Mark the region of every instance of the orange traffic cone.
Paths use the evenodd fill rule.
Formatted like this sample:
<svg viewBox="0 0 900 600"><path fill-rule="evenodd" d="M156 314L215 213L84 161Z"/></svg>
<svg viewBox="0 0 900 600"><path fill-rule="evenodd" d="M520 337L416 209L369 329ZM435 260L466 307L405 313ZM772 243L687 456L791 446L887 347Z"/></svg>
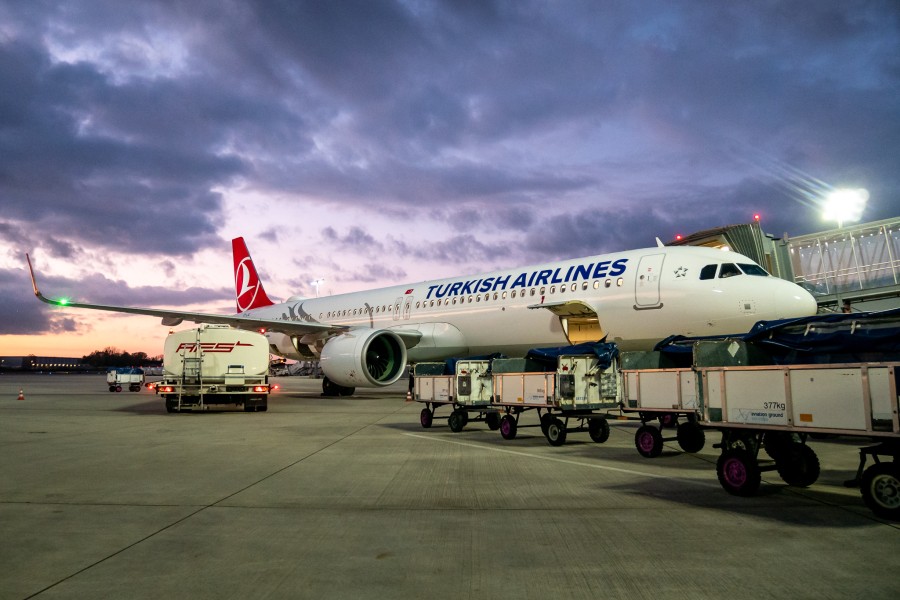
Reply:
<svg viewBox="0 0 900 600"><path fill-rule="evenodd" d="M18 400L25 400L25 398L24 393L22 389L20 389L19 392L17 399Z"/></svg>

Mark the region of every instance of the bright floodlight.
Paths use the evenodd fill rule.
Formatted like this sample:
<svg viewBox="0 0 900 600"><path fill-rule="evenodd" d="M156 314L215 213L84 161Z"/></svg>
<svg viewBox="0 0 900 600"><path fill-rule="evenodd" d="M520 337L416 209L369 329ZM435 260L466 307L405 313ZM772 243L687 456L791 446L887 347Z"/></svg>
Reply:
<svg viewBox="0 0 900 600"><path fill-rule="evenodd" d="M839 228L842 227L844 222L854 222L860 220L867 201L869 197L869 192L864 189L839 189L832 192L826 197L823 214L823 219L831 221L836 221Z"/></svg>

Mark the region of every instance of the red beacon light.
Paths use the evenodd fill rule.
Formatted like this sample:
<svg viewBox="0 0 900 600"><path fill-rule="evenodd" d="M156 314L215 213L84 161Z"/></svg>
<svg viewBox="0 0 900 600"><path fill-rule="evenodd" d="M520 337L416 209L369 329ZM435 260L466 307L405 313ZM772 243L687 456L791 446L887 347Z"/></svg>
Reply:
<svg viewBox="0 0 900 600"><path fill-rule="evenodd" d="M753 216L754 221L758 223L761 219L761 215L759 213L755 213Z"/></svg>
<svg viewBox="0 0 900 600"><path fill-rule="evenodd" d="M677 241L681 241L683 238L684 237L680 234L676 234L675 236L675 240Z"/></svg>

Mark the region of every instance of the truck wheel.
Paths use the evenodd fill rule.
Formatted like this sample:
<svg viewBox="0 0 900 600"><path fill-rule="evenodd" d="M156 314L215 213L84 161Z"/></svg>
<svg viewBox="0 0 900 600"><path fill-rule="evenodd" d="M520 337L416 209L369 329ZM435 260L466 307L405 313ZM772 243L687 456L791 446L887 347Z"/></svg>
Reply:
<svg viewBox="0 0 900 600"><path fill-rule="evenodd" d="M816 481L820 473L820 463L815 453L808 445L793 443L776 453L776 467L780 476L788 485L800 487L807 487Z"/></svg>
<svg viewBox="0 0 900 600"><path fill-rule="evenodd" d="M718 459L716 467L718 479L722 487L729 493L733 495L745 497L754 495L758 489L761 482L761 475L758 463L755 457L747 450L735 448L724 451Z"/></svg>
<svg viewBox="0 0 900 600"><path fill-rule="evenodd" d="M455 433L462 431L465 425L465 422L461 413L463 411L455 410L451 413L448 419L448 424L451 430Z"/></svg>
<svg viewBox="0 0 900 600"><path fill-rule="evenodd" d="M267 398L263 396L260 400L260 404L257 407L257 411L262 412L267 412Z"/></svg>
<svg viewBox="0 0 900 600"><path fill-rule="evenodd" d="M683 422L678 424L676 432L676 439L683 451L690 453L695 453L701 451L705 444L705 435L703 429L695 423L691 422Z"/></svg>
<svg viewBox="0 0 900 600"><path fill-rule="evenodd" d="M168 413L172 413L177 412L177 401L168 399L166 399L165 402L166 409Z"/></svg>
<svg viewBox="0 0 900 600"><path fill-rule="evenodd" d="M431 428L433 421L433 414L431 410L427 407L422 409L420 413L420 423L423 428Z"/></svg>
<svg viewBox="0 0 900 600"><path fill-rule="evenodd" d="M564 444L566 440L567 434L566 426L564 422L557 418L553 418L547 426L546 437L549 443L554 446L560 446Z"/></svg>
<svg viewBox="0 0 900 600"><path fill-rule="evenodd" d="M643 425L637 431L635 435L635 445L638 452L646 458L655 458L661 454L663 447L663 440L662 435L659 429L652 425Z"/></svg>
<svg viewBox="0 0 900 600"><path fill-rule="evenodd" d="M597 443L603 443L609 438L610 432L610 427L606 418L597 418L588 420L588 426L589 434L592 440Z"/></svg>
<svg viewBox="0 0 900 600"><path fill-rule="evenodd" d="M863 473L860 486L864 501L874 514L882 518L895 521L900 520L900 465L896 461L877 463L871 466Z"/></svg>
<svg viewBox="0 0 900 600"><path fill-rule="evenodd" d="M515 418L511 415L508 414L503 416L500 422L500 432L502 437L507 440L511 440L516 437L517 429L517 423Z"/></svg>

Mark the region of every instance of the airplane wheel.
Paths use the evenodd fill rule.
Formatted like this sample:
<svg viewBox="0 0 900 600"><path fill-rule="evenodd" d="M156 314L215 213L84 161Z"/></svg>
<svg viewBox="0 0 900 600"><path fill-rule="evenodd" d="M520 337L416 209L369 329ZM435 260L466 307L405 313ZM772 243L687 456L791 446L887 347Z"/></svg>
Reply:
<svg viewBox="0 0 900 600"><path fill-rule="evenodd" d="M777 470L782 479L790 486L807 487L816 481L820 473L820 463L814 451L807 445L794 443L777 453L776 464Z"/></svg>
<svg viewBox="0 0 900 600"><path fill-rule="evenodd" d="M465 425L465 421L463 420L463 416L462 411L454 410L451 414L448 419L448 424L451 430L456 433L462 431Z"/></svg>
<svg viewBox="0 0 900 600"><path fill-rule="evenodd" d="M515 419L512 415L508 415L503 416L500 422L500 432L502 437L507 440L511 440L516 437L517 429L517 424Z"/></svg>
<svg viewBox="0 0 900 600"><path fill-rule="evenodd" d="M663 446L663 439L659 429L651 425L644 425L638 429L635 435L635 445L639 453L646 458L655 458L661 454Z"/></svg>
<svg viewBox="0 0 900 600"><path fill-rule="evenodd" d="M900 520L900 464L896 462L884 462L875 464L866 469L861 478L861 491L865 504L879 517L891 520Z"/></svg>
<svg viewBox="0 0 900 600"><path fill-rule="evenodd" d="M549 443L554 446L560 446L565 443L567 435L566 426L563 421L557 418L553 418L549 423L547 427L546 437Z"/></svg>
<svg viewBox="0 0 900 600"><path fill-rule="evenodd" d="M490 430L494 431L500 428L500 424L501 420L500 414L496 412L490 412L485 415L485 420Z"/></svg>
<svg viewBox="0 0 900 600"><path fill-rule="evenodd" d="M682 422L677 425L676 435L679 445L685 452L692 453L700 452L705 444L705 435L703 429L695 423L691 422Z"/></svg>
<svg viewBox="0 0 900 600"><path fill-rule="evenodd" d="M748 450L734 448L724 451L718 459L716 467L718 479L723 488L730 494L744 497L754 495L758 489L761 482L761 475L758 463L755 457Z"/></svg>
<svg viewBox="0 0 900 600"><path fill-rule="evenodd" d="M431 427L433 422L433 414L431 410L427 407L422 409L420 413L420 423L422 427L427 429Z"/></svg>
<svg viewBox="0 0 900 600"><path fill-rule="evenodd" d="M590 437L594 442L601 443L605 442L609 438L610 432L610 426L606 418L597 418L588 420L588 428Z"/></svg>

